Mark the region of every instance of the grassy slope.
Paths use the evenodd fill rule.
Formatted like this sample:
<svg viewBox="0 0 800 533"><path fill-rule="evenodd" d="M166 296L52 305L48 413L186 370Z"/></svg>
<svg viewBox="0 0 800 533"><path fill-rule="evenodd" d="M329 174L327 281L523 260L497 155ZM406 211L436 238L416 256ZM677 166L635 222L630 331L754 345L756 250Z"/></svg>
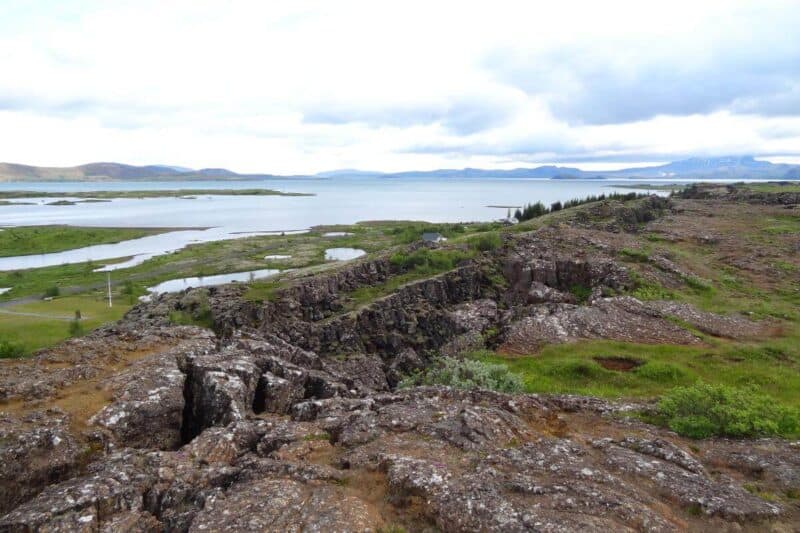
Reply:
<svg viewBox="0 0 800 533"><path fill-rule="evenodd" d="M800 183L777 184L775 183L748 183L743 185L745 188L760 192L778 193L783 192L791 192L795 193L800 192Z"/></svg>
<svg viewBox="0 0 800 533"><path fill-rule="evenodd" d="M797 261L781 255L793 235L800 234L800 217L792 215L775 215L756 219L734 220L736 233L741 240L742 255L751 247L763 246L776 254L766 261L784 274L775 278L769 277L756 284L750 271L729 266L714 246L690 241L670 242L652 234L643 236L640 249L624 250L618 257L634 270L640 269L654 251L668 252L675 262L686 267L707 281L688 283L677 290L646 284L632 293L639 298L667 298L690 303L703 310L725 314L743 312L754 318L776 321L777 336L759 340L736 341L701 335L707 345L699 347L639 344L610 341L586 341L563 345L549 345L532 357L506 357L490 351L483 351L472 354L475 358L488 362L505 364L522 376L529 392L579 393L613 398L626 397L656 397L675 386L692 384L699 380L711 383L738 386L755 385L784 405L800 407L800 311L800 279ZM643 365L630 372L606 370L595 361L595 357L625 357L643 361Z"/></svg>
<svg viewBox="0 0 800 533"><path fill-rule="evenodd" d="M168 231L161 229L121 228L99 228L64 226L30 226L9 228L0 232L0 257L52 253L94 245L114 243L160 233Z"/></svg>

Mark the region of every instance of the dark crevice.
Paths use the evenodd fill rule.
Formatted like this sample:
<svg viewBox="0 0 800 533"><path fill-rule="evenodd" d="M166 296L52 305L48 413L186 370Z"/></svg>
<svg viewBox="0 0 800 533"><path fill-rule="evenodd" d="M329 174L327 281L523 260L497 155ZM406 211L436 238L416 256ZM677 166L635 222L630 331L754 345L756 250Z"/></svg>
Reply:
<svg viewBox="0 0 800 533"><path fill-rule="evenodd" d="M257 415L263 413L266 409L266 389L267 381L262 374L259 378L254 397L253 401L252 408L253 413Z"/></svg>
<svg viewBox="0 0 800 533"><path fill-rule="evenodd" d="M199 434L194 416L194 405L193 378L191 370L187 370L185 377L183 391L184 403L181 428L181 441L182 445L188 444L192 440Z"/></svg>

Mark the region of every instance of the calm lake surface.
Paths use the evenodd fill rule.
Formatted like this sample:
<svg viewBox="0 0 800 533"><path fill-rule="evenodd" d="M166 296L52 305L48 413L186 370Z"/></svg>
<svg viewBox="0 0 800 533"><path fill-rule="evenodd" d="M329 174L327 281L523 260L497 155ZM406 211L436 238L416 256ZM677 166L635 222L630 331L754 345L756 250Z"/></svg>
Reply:
<svg viewBox="0 0 800 533"><path fill-rule="evenodd" d="M279 270L271 269L263 269L259 270L200 277L192 277L169 280L147 288L148 292L155 294L167 292L176 292L184 290L191 287L200 287L220 285L235 282L247 282L272 276L279 273Z"/></svg>
<svg viewBox="0 0 800 533"><path fill-rule="evenodd" d="M347 224L370 220L421 220L433 222L486 221L504 217L508 209L488 206L518 206L524 203L541 201L545 204L614 191L631 192L614 185L641 183L633 180L586 180L397 178L338 178L332 179L275 179L254 181L154 182L70 182L48 183L0 183L0 190L21 190L47 192L116 191L194 189L237 189L260 188L316 194L308 197L258 196L198 196L194 199L168 198L134 199L116 199L109 202L85 203L63 206L45 205L55 199L34 199L35 205L0 205L0 226L18 226L59 224L102 227L173 227L185 230L108 245L95 246L60 253L0 258L0 270L42 267L91 260L134 257L123 266L133 266L153 256L174 251L192 243L234 238L269 232L297 231L321 224Z"/></svg>

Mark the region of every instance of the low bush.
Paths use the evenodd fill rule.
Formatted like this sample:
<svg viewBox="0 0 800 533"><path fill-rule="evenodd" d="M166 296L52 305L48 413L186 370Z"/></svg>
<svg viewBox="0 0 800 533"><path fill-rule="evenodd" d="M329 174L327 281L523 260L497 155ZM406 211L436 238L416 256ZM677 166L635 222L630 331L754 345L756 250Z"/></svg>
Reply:
<svg viewBox="0 0 800 533"><path fill-rule="evenodd" d="M493 250L501 246L502 242L500 235L495 232L488 232L470 237L467 241L468 245L471 249L483 252Z"/></svg>
<svg viewBox="0 0 800 533"><path fill-rule="evenodd" d="M462 261L468 258L469 254L459 250L431 250L423 248L410 253L400 252L393 254L390 258L390 263L395 266L404 270L409 270L413 269L437 272L449 270L454 268Z"/></svg>
<svg viewBox="0 0 800 533"><path fill-rule="evenodd" d="M409 376L400 382L399 386L403 388L422 385L444 385L462 389L483 388L503 392L521 392L523 388L523 380L517 375L509 372L508 367L504 365L487 363L475 360L444 357L438 359L432 366L424 371Z"/></svg>
<svg viewBox="0 0 800 533"><path fill-rule="evenodd" d="M693 438L707 438L713 436L742 437L772 436L779 435L786 436L796 434L800 426L800 417L797 411L778 405L773 398L763 394L753 387L741 388L699 383L689 387L677 387L666 394L658 404L658 415L668 427L679 434Z"/></svg>
<svg viewBox="0 0 800 533"><path fill-rule="evenodd" d="M25 348L20 344L5 340L0 340L0 359L21 358L25 353Z"/></svg>
<svg viewBox="0 0 800 533"><path fill-rule="evenodd" d="M60 295L60 291L59 287L54 285L54 286L49 287L45 290L44 295L44 297L48 298L52 298L57 297Z"/></svg>
<svg viewBox="0 0 800 533"><path fill-rule="evenodd" d="M640 262L645 263L649 261L649 255L645 252L643 250L627 248L624 248L619 252L623 259L636 262Z"/></svg>
<svg viewBox="0 0 800 533"><path fill-rule="evenodd" d="M84 329L79 319L75 319L70 321L68 329L69 335L72 337L76 337L80 336L84 334Z"/></svg>
<svg viewBox="0 0 800 533"><path fill-rule="evenodd" d="M707 281L697 277L691 276L685 276L684 281L688 286L697 292L710 292L714 289Z"/></svg>
<svg viewBox="0 0 800 533"><path fill-rule="evenodd" d="M175 325L193 325L209 329L213 329L214 324L212 311L210 307L206 302L192 310L176 310L171 312L169 316L171 323Z"/></svg>
<svg viewBox="0 0 800 533"><path fill-rule="evenodd" d="M569 287L569 291L576 299L579 303L583 303L587 302L592 293L592 289L584 285L576 284Z"/></svg>

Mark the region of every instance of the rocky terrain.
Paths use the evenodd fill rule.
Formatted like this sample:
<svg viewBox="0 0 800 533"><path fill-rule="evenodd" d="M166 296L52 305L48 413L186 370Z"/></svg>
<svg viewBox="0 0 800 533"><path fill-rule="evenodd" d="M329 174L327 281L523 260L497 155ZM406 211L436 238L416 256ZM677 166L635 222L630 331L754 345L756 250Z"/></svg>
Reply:
<svg viewBox="0 0 800 533"><path fill-rule="evenodd" d="M166 295L134 308L122 321L24 360L4 361L0 384L0 531L569 531L798 530L799 504L765 498L748 488L753 482L783 495L800 493L800 443L778 439L693 441L629 415L652 408L648 401L613 401L569 395L506 394L435 387L396 388L402 377L429 365L434 358L489 346L501 353L529 356L544 346L592 339L702 345L707 335L722 339L756 338L774 333L775 323L735 314L713 314L684 303L635 299L629 294L643 275L675 287L694 274L668 256L651 256L640 273L618 259L645 226L667 237L716 240L723 247L731 235L709 234L707 226L691 227L687 210L730 210L730 199L669 199L654 197L629 205L607 202L594 204L533 231L504 233L502 245L437 276L408 283L367 303L354 306L350 295L359 288L380 286L404 271L385 255L365 259L324 274L297 276L263 303L244 299L245 286L227 286ZM215 330L171 325L172 313L196 314L209 307Z"/></svg>

